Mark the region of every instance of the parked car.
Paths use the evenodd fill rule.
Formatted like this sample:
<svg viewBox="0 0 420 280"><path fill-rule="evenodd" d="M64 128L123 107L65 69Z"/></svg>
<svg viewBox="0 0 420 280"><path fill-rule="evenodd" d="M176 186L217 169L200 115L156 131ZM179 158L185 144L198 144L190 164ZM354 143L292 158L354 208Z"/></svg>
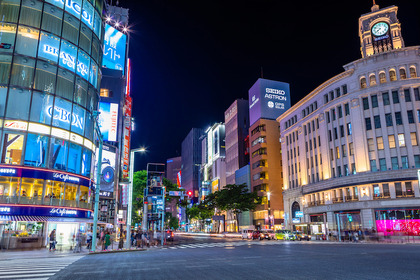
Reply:
<svg viewBox="0 0 420 280"><path fill-rule="evenodd" d="M256 239L260 239L260 236L261 232L257 230L254 230L252 233L252 240Z"/></svg>
<svg viewBox="0 0 420 280"><path fill-rule="evenodd" d="M289 230L277 230L275 234L275 238L278 240L296 240L296 235Z"/></svg>
<svg viewBox="0 0 420 280"><path fill-rule="evenodd" d="M165 236L166 234L166 240L169 241L174 241L174 232L171 230L167 230Z"/></svg>
<svg viewBox="0 0 420 280"><path fill-rule="evenodd" d="M307 240L307 241L311 240L311 235L309 235L305 233L298 231L294 231L296 232L292 232L296 235L296 239L299 241L303 240Z"/></svg>
<svg viewBox="0 0 420 280"><path fill-rule="evenodd" d="M262 231L261 229L260 236L260 240L265 239L266 239L270 240L275 238L275 234L273 230L269 229L263 229Z"/></svg>
<svg viewBox="0 0 420 280"><path fill-rule="evenodd" d="M249 229L243 229L242 232L242 239L252 239L253 230Z"/></svg>

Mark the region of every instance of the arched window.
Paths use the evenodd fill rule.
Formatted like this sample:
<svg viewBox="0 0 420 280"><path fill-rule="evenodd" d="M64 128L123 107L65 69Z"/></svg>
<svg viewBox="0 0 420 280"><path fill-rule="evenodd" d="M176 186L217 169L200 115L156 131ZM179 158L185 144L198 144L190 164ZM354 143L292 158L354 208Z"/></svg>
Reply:
<svg viewBox="0 0 420 280"><path fill-rule="evenodd" d="M362 89L367 88L367 84L365 76L364 78L363 76L360 80L360 86Z"/></svg>
<svg viewBox="0 0 420 280"><path fill-rule="evenodd" d="M292 218L296 218L296 212L300 211L300 207L299 203L295 201L292 205L291 210L292 214Z"/></svg>
<svg viewBox="0 0 420 280"><path fill-rule="evenodd" d="M399 72L400 76L400 79L403 80L407 78L406 72L405 68L400 68Z"/></svg>
<svg viewBox="0 0 420 280"><path fill-rule="evenodd" d="M395 81L397 80L396 71L392 69L392 70L389 71L390 79L390 81Z"/></svg>
<svg viewBox="0 0 420 280"><path fill-rule="evenodd" d="M385 72L381 72L379 75L379 79L381 84L386 83L386 76Z"/></svg>
<svg viewBox="0 0 420 280"><path fill-rule="evenodd" d="M375 86L376 84L376 75L372 74L371 76L370 74L369 81L369 85L371 86Z"/></svg>
<svg viewBox="0 0 420 280"><path fill-rule="evenodd" d="M411 66L410 69L410 78L417 78L417 77L416 67L415 66Z"/></svg>

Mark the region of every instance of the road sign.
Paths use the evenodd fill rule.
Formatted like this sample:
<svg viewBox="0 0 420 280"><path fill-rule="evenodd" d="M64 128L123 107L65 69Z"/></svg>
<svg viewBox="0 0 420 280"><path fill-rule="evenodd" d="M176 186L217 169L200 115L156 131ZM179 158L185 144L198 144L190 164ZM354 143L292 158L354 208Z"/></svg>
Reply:
<svg viewBox="0 0 420 280"><path fill-rule="evenodd" d="M181 191L169 191L169 196L185 196L185 192Z"/></svg>

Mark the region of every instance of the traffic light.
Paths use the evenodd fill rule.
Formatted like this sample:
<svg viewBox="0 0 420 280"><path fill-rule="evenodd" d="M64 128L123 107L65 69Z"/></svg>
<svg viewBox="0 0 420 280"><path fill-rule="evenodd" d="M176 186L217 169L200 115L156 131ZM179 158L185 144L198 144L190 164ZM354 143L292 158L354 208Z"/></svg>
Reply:
<svg viewBox="0 0 420 280"><path fill-rule="evenodd" d="M190 189L187 193L188 197L191 198L192 198L192 194L193 194L191 190Z"/></svg>

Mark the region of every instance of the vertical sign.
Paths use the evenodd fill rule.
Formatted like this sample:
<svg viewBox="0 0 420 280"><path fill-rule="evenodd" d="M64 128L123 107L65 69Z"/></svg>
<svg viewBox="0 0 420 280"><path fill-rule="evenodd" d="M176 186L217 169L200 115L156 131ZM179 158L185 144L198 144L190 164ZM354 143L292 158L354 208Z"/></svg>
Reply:
<svg viewBox="0 0 420 280"><path fill-rule="evenodd" d="M123 161L123 178L129 178L129 171L130 151L131 129L132 104L132 99L130 96L130 89L131 69L130 58L127 61L127 79L126 92L124 108L124 131L123 136L124 134Z"/></svg>

